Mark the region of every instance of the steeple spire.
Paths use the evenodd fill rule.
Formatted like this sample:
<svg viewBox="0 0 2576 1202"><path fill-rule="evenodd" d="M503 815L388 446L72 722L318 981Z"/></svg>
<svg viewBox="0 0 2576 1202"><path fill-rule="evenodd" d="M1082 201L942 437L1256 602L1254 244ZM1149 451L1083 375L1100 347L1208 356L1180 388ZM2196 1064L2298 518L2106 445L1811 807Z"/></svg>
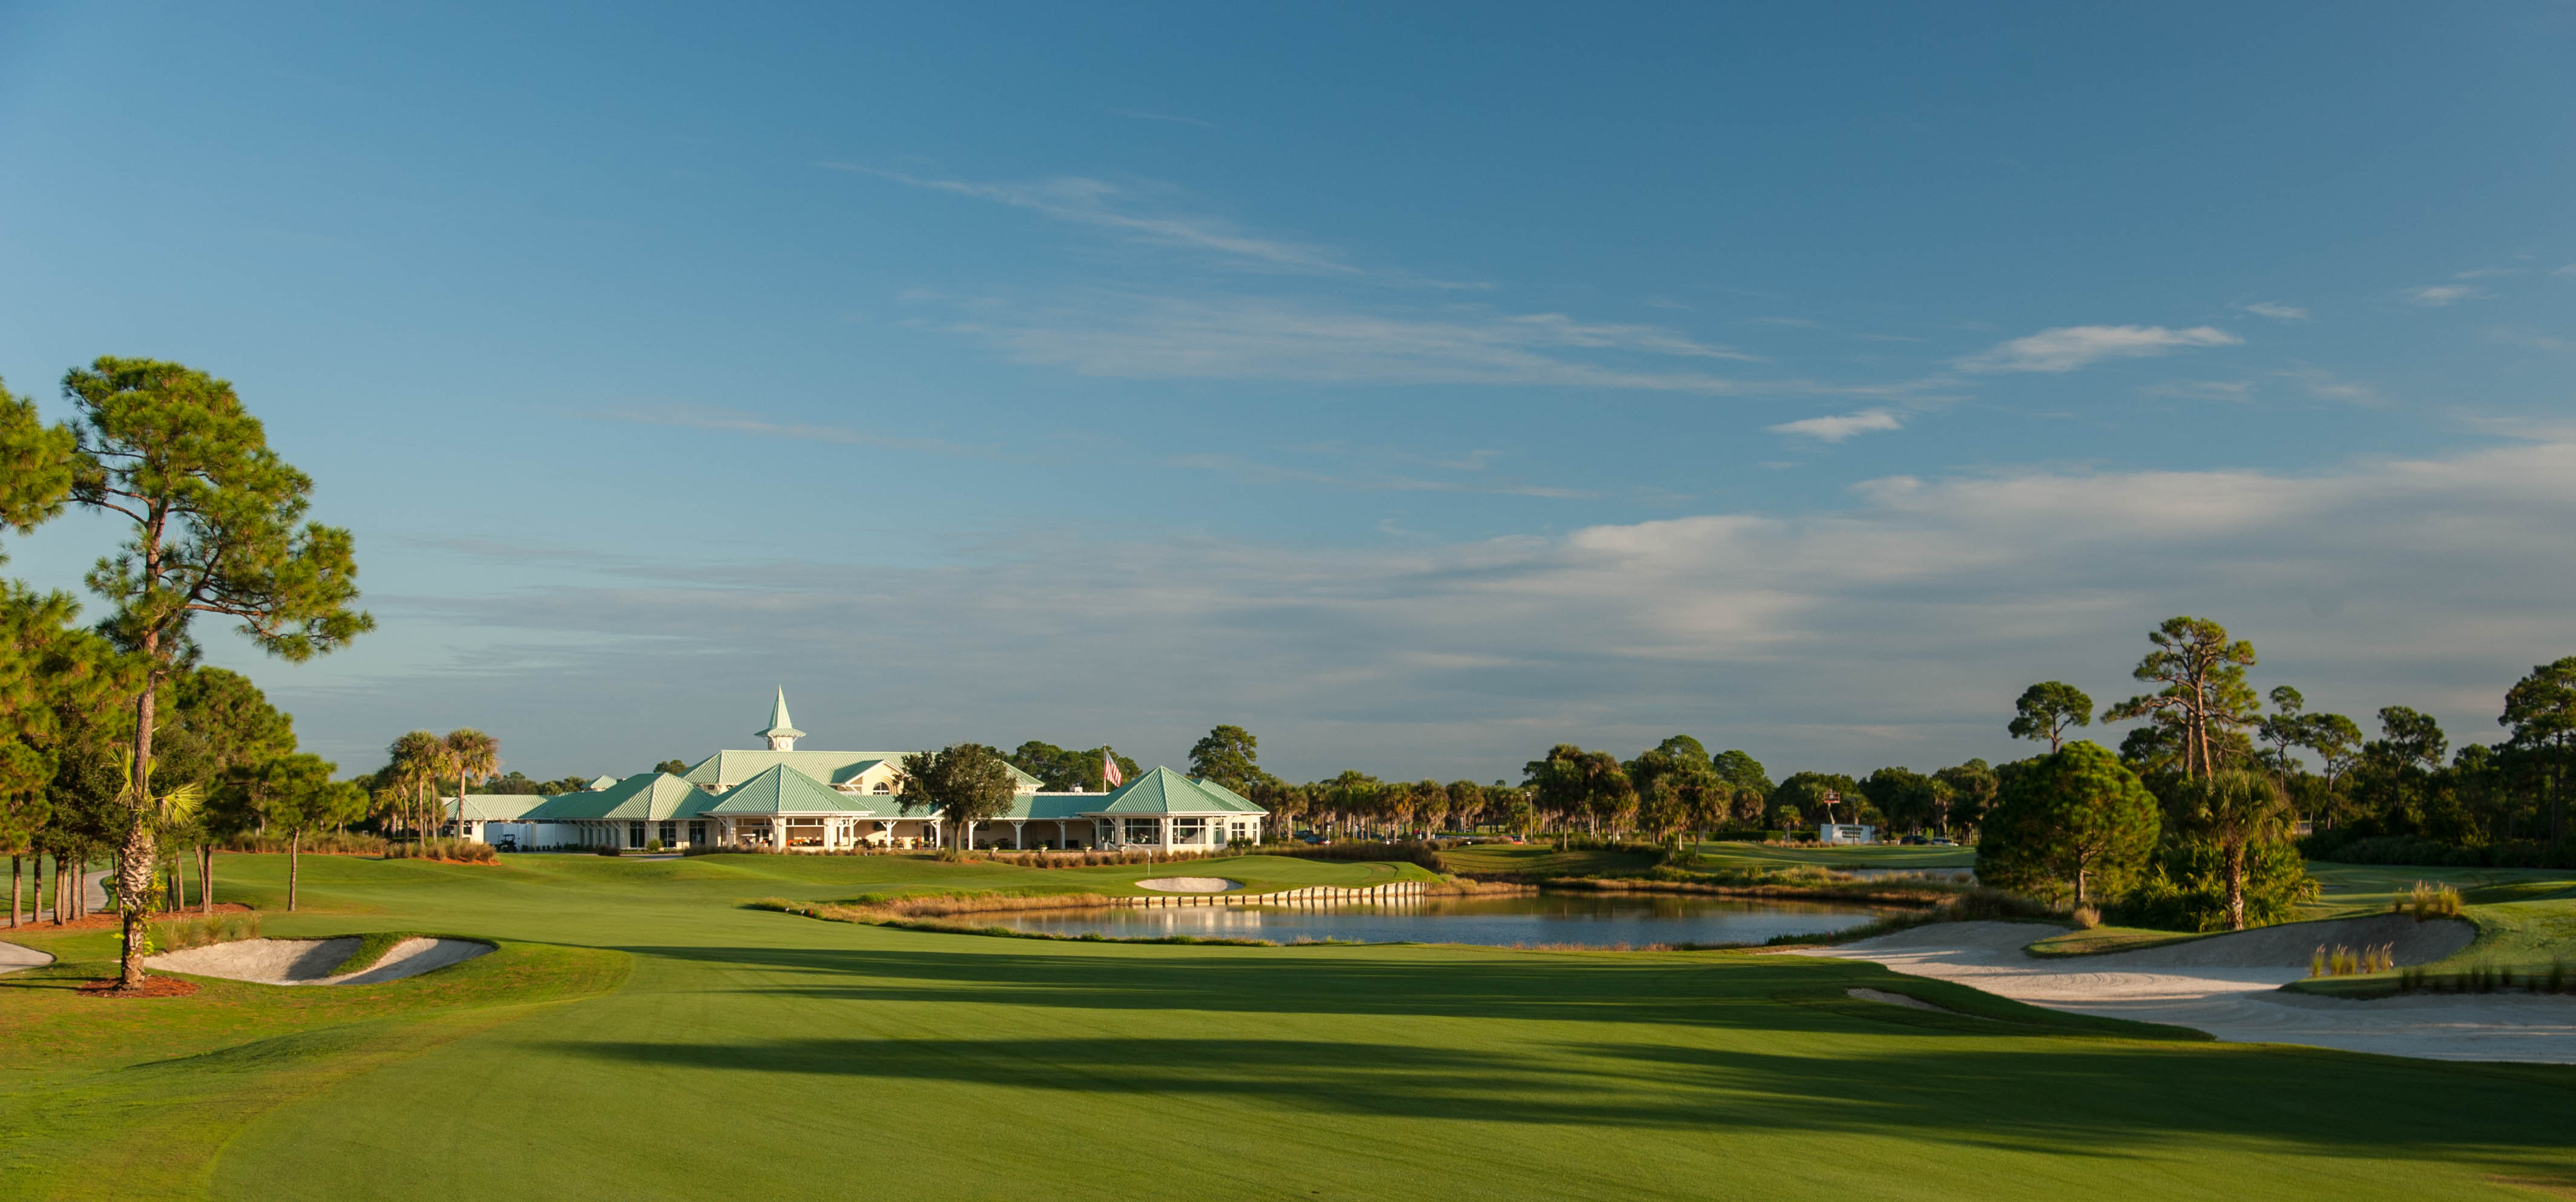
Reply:
<svg viewBox="0 0 2576 1202"><path fill-rule="evenodd" d="M779 751L793 750L795 740L805 734L792 726L782 686L778 692L768 728L755 733L767 740L768 749Z"/></svg>

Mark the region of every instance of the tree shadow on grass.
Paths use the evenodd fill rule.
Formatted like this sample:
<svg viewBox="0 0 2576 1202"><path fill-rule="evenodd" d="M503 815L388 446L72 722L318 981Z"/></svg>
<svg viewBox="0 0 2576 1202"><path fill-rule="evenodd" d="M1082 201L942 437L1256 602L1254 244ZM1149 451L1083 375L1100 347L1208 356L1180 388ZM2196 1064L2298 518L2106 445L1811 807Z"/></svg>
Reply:
<svg viewBox="0 0 2576 1202"><path fill-rule="evenodd" d="M1865 1055L1833 1057L1636 1042L1445 1048L1400 1043L1300 1039L1082 1037L963 1039L800 1038L753 1042L562 1042L542 1046L561 1055L659 1066L1008 1087L1138 1099L1230 1099L1286 1111L1800 1137L1902 1131L1963 1146L2058 1156L2141 1157L2243 1136L2282 1141L2323 1154L2437 1160L2565 1174L2569 1161L2539 1153L2566 1147L2561 1111L2534 1111L2534 1101L2564 1102L2564 1093L2540 1088L2493 1089L2437 1107L2388 1107L2388 1077L2369 1078L2370 1060L2320 1064L2308 1080L2283 1075L2280 1060L2259 1055L2209 1056L2204 1045L2068 1042L2002 1048L1978 1039L1927 1049L1859 1048Z"/></svg>
<svg viewBox="0 0 2576 1202"><path fill-rule="evenodd" d="M1864 963L1772 957L1681 958L1475 954L1416 959L1348 948L1316 953L1271 949L1234 956L1155 949L1156 954L1115 956L1050 952L921 953L821 948L628 946L631 954L738 968L787 978L742 988L822 999L921 1003L960 1002L1056 1008L1399 1015L1733 1026L1759 1022L1755 1010L1785 1018L1767 998L1783 988L1849 979L1857 984L1884 978L1884 970Z"/></svg>

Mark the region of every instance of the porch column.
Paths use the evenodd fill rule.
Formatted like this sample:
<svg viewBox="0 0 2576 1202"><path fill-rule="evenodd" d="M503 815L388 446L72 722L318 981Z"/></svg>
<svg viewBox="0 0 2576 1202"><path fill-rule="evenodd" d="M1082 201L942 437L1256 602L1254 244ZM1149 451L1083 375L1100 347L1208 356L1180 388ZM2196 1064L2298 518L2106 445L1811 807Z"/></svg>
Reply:
<svg viewBox="0 0 2576 1202"><path fill-rule="evenodd" d="M1012 823L1013 827L1014 850L1025 850L1024 821L1015 819Z"/></svg>
<svg viewBox="0 0 2576 1202"><path fill-rule="evenodd" d="M1173 848L1172 835L1173 822L1170 816L1166 814L1158 819L1158 829L1160 840L1161 851L1168 852Z"/></svg>
<svg viewBox="0 0 2576 1202"><path fill-rule="evenodd" d="M771 833L773 845L779 850L784 852L787 848L787 823L784 813L773 816Z"/></svg>

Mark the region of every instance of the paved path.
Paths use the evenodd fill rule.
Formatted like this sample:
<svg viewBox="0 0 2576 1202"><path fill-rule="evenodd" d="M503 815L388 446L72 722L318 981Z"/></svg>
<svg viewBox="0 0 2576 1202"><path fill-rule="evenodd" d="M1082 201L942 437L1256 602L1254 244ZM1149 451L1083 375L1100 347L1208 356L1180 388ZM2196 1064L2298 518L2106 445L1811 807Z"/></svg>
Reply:
<svg viewBox="0 0 2576 1202"><path fill-rule="evenodd" d="M2466 943L2466 936L2437 923L2395 925L2383 919L2289 925L2144 951L2040 960L2022 950L2028 943L2062 930L2038 924L1986 922L1935 924L1841 946L1797 953L1876 961L1898 972L1952 981L2025 1002L2076 1012L2193 1027L2227 1041L2296 1043L2384 1054L2440 1059L2576 1063L2576 995L2414 995L2362 1002L2282 992L2278 986L2307 976L2306 950L2318 942L2408 942L2398 950L2400 965L2435 960Z"/></svg>
<svg viewBox="0 0 2576 1202"><path fill-rule="evenodd" d="M54 958L49 954L12 943L0 942L0 974L17 971L50 963Z"/></svg>

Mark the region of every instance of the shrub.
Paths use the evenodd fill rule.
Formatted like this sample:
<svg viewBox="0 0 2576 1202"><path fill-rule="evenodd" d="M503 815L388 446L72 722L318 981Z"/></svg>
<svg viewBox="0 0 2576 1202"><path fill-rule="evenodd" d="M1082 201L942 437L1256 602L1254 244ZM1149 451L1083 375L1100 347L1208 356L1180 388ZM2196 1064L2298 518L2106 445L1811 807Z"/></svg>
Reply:
<svg viewBox="0 0 2576 1202"><path fill-rule="evenodd" d="M475 863L490 863L496 860L496 850L488 844L463 839L442 838L387 845L382 854L387 859L415 858Z"/></svg>
<svg viewBox="0 0 2576 1202"><path fill-rule="evenodd" d="M2101 925L2102 918L2099 910L2090 906L2079 906L2074 909L2071 916L2077 928L2087 930L2094 929Z"/></svg>
<svg viewBox="0 0 2576 1202"><path fill-rule="evenodd" d="M2227 929L2222 850L2206 842L2167 844L2140 885L2108 910L2122 924L2166 930L2209 932ZM2246 849L2244 888L2247 926L2272 925L2297 919L2299 904L2317 897L2319 888L2294 846L2283 842L2250 844Z"/></svg>
<svg viewBox="0 0 2576 1202"><path fill-rule="evenodd" d="M297 851L308 854L354 854L383 855L390 843L381 836L349 832L327 831L307 833L297 842ZM228 837L217 845L224 850L236 852L283 854L289 851L289 837L283 833L245 832Z"/></svg>
<svg viewBox="0 0 2576 1202"><path fill-rule="evenodd" d="M658 837L647 840L644 850L649 853L658 853L664 850L664 845Z"/></svg>

